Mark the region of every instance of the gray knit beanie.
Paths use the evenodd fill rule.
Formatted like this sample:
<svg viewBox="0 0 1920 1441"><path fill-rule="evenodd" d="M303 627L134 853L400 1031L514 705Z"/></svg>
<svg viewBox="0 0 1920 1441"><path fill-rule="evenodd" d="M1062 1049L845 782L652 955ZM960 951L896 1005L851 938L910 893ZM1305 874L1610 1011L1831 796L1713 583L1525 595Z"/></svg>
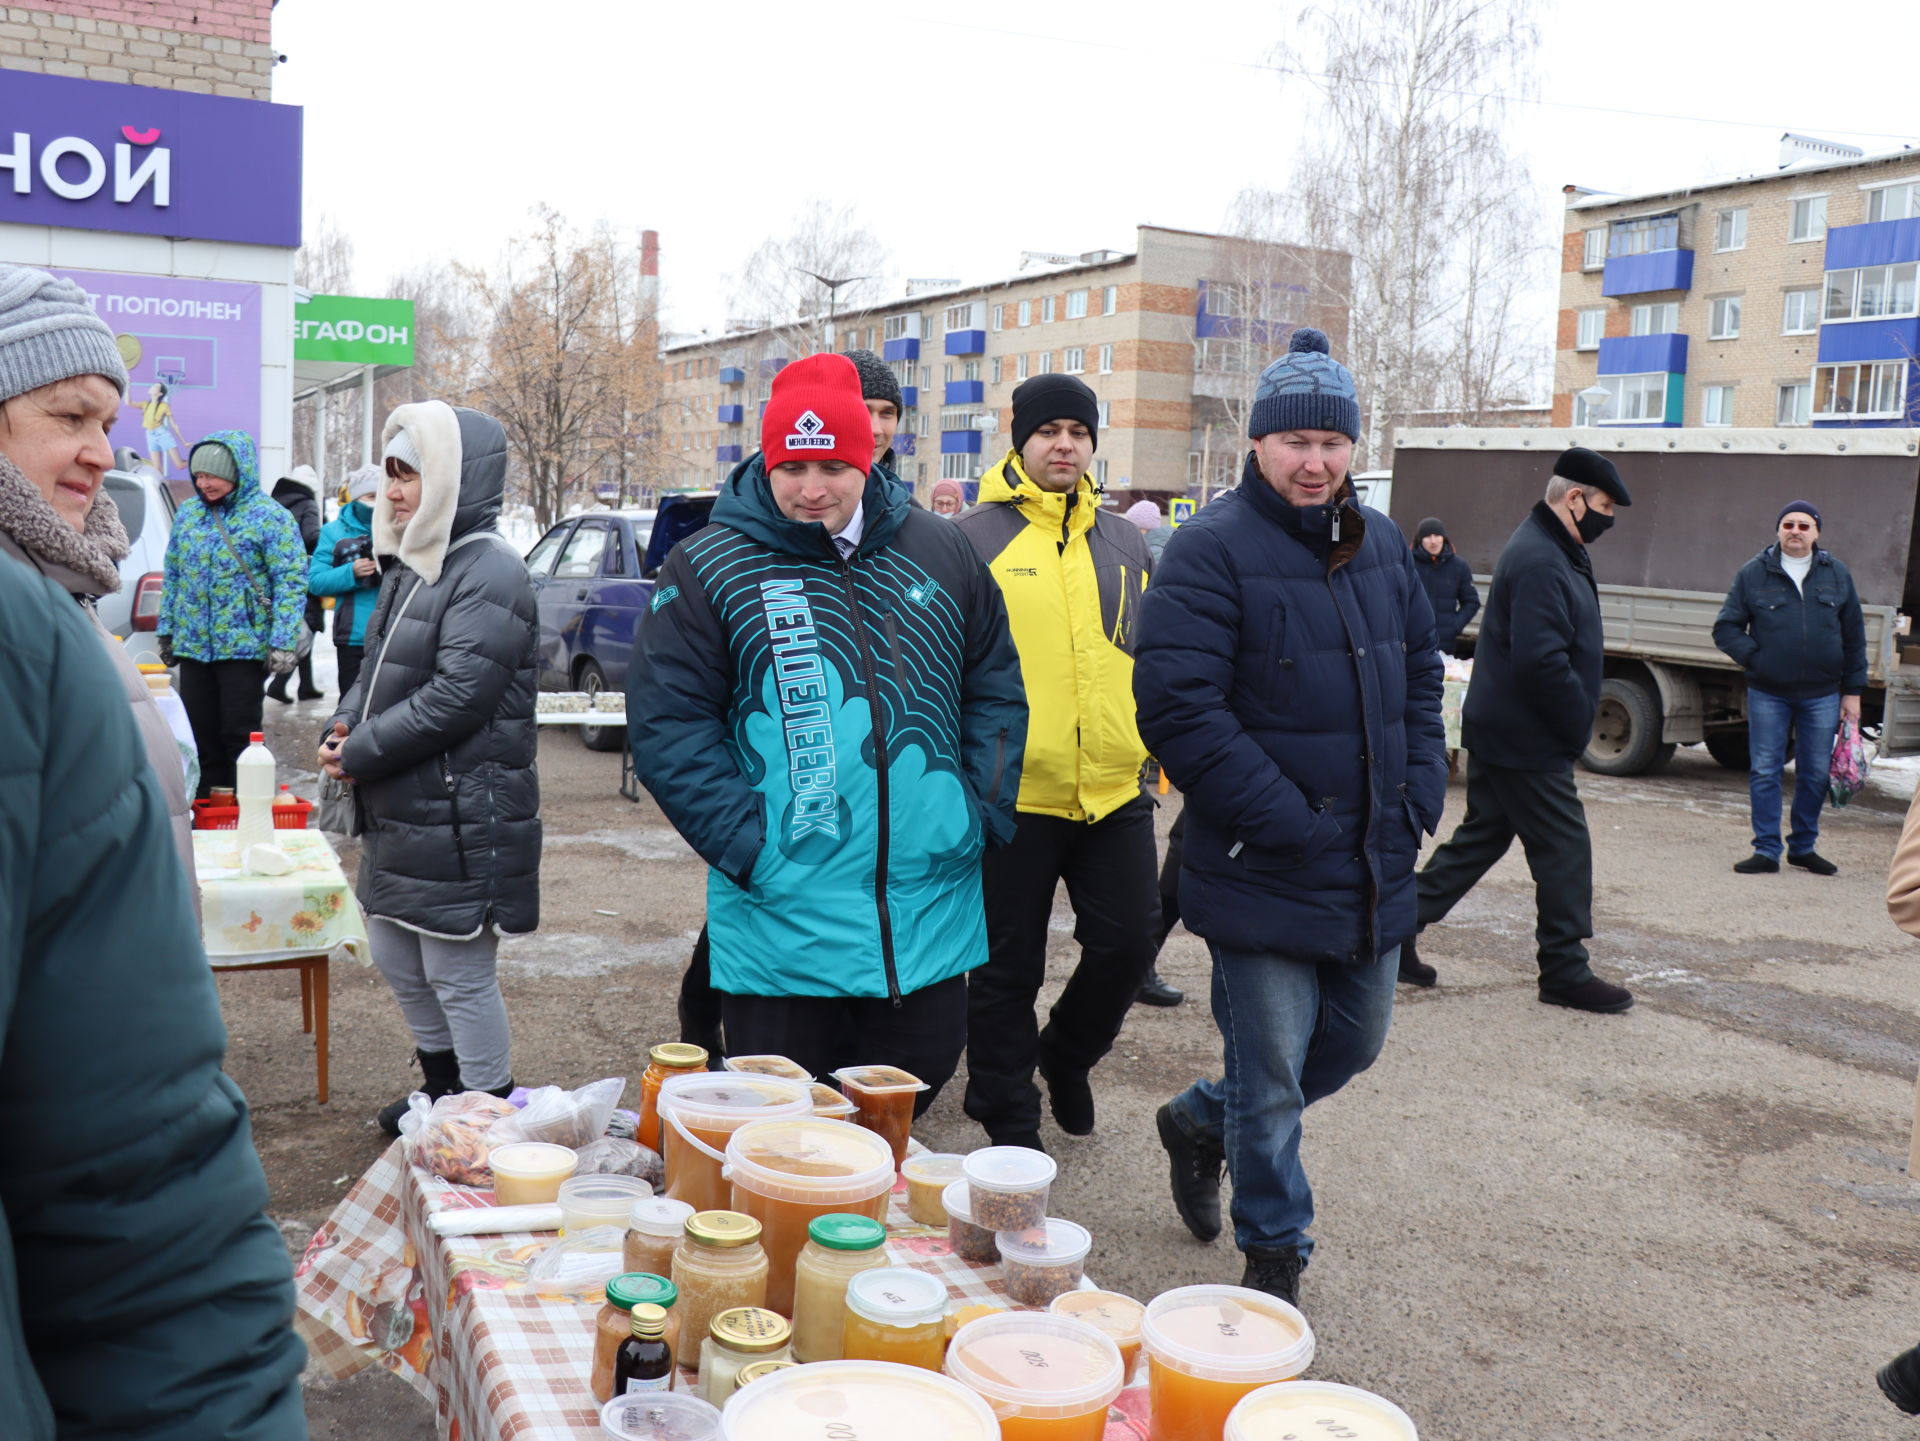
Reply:
<svg viewBox="0 0 1920 1441"><path fill-rule="evenodd" d="M868 349L855 349L845 353L847 358L853 362L859 375L863 400L891 401L899 414L904 415L903 393L896 375L880 356Z"/></svg>
<svg viewBox="0 0 1920 1441"><path fill-rule="evenodd" d="M1358 441L1360 416L1352 374L1330 356L1329 339L1319 330L1302 326L1291 334L1288 352L1270 363L1260 374L1250 418L1249 438L1256 440L1271 433L1304 430L1321 430L1341 433Z"/></svg>
<svg viewBox="0 0 1920 1441"><path fill-rule="evenodd" d="M124 397L127 386L126 370L111 330L99 317L83 289L73 281L27 267L0 264L0 400L6 400L45 385L78 376L99 375L109 380Z"/></svg>
<svg viewBox="0 0 1920 1441"><path fill-rule="evenodd" d="M196 444L189 453L188 466L189 474L195 476L204 474L237 485L238 477L235 461L231 452L224 443L208 440Z"/></svg>

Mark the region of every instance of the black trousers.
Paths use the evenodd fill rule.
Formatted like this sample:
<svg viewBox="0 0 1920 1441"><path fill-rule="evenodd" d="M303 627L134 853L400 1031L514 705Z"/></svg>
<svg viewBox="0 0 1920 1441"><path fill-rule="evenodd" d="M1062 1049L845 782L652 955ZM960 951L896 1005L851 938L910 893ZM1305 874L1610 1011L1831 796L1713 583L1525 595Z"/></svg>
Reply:
<svg viewBox="0 0 1920 1441"><path fill-rule="evenodd" d="M205 798L213 787L234 787L235 764L253 732L262 730L265 663L259 660L232 660L208 662L185 659L178 660L180 696L195 737L201 770L198 797Z"/></svg>
<svg viewBox="0 0 1920 1441"><path fill-rule="evenodd" d="M1537 918L1536 933L1541 984L1550 988L1574 985L1593 976L1583 941L1593 935L1591 838L1571 770L1539 772L1490 765L1470 753L1467 768L1467 803L1465 817L1447 842L1435 850L1417 877L1418 923L1423 927L1439 920L1503 857L1516 837L1521 841L1535 884Z"/></svg>
<svg viewBox="0 0 1920 1441"><path fill-rule="evenodd" d="M956 1071L966 1038L966 977L962 974L905 995L897 1005L889 999L798 996L771 997L717 992L732 1055L784 1054L823 1081L833 1070L852 1065L887 1065L904 1069L929 1085L916 1096L915 1116L922 1114Z"/></svg>
<svg viewBox="0 0 1920 1441"><path fill-rule="evenodd" d="M359 674L364 656L364 646L337 645L336 649L339 696L344 699Z"/></svg>
<svg viewBox="0 0 1920 1441"><path fill-rule="evenodd" d="M680 1042L704 1047L716 1061L723 1055L722 994L714 990L711 983L709 930L704 922L683 975L677 1005ZM756 1054L744 1051L739 1054Z"/></svg>
<svg viewBox="0 0 1920 1441"><path fill-rule="evenodd" d="M1155 929L1154 949L1156 957L1174 927L1180 922L1179 897L1179 878L1183 855L1186 812L1184 806L1170 828L1167 852L1160 870L1158 887L1160 911L1158 924Z"/></svg>
<svg viewBox="0 0 1920 1441"><path fill-rule="evenodd" d="M967 1114L995 1137L1037 1130L1041 1103L1032 1075L1038 1061L1064 1072L1087 1072L1109 1051L1127 1017L1142 978L1154 959L1158 909L1153 801L1143 795L1093 824L1022 813L1012 842L984 854L983 879L989 946L989 961L969 975ZM1080 959L1041 1031L1033 1007L1045 978L1049 926L1057 884L1064 880L1073 909Z"/></svg>

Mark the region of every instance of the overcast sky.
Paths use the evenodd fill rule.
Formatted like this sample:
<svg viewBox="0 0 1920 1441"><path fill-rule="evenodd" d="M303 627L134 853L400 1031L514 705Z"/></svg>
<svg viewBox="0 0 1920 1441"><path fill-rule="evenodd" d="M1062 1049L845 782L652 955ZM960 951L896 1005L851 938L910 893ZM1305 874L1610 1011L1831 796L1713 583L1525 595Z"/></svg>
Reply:
<svg viewBox="0 0 1920 1441"><path fill-rule="evenodd" d="M1298 5L1216 0L1148 4L814 0L810 4L641 0L281 0L274 17L277 101L305 106L306 226L329 218L355 240L357 290L378 294L390 274L429 257L488 262L542 200L575 222L661 232L663 295L672 329L698 331L724 322L727 275L807 197L853 203L891 253L895 276L983 279L1015 271L1021 250L1130 249L1136 223L1214 230L1243 186L1283 188L1312 116L1307 94L1261 64L1298 22ZM1541 5L1537 100L1514 110L1513 139L1541 194L1544 239L1556 237L1563 183L1633 192L1774 166L1779 132L1790 129L1882 150L1920 141L1910 62L1920 50L1920 5L1889 2L1828 12L1772 0L1731 7L1686 0Z"/></svg>

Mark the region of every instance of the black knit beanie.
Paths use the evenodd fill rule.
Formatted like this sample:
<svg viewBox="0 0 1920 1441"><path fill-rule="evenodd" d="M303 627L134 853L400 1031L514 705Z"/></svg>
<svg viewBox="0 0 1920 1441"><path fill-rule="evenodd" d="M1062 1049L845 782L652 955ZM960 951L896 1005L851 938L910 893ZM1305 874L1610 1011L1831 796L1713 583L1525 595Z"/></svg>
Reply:
<svg viewBox="0 0 1920 1441"><path fill-rule="evenodd" d="M1098 442L1098 400L1093 391L1074 375L1050 373L1033 377L1017 386L1012 395L1012 442L1015 450L1020 452L1039 426L1055 420L1072 420L1086 425L1097 451Z"/></svg>
<svg viewBox="0 0 1920 1441"><path fill-rule="evenodd" d="M881 357L870 350L862 348L846 352L847 358L852 361L858 371L863 400L890 401L895 407L897 415L904 416L903 394L897 376Z"/></svg>
<svg viewBox="0 0 1920 1441"><path fill-rule="evenodd" d="M1445 527L1437 517L1427 517L1420 521L1416 532L1415 541L1416 545L1431 535L1440 535L1444 538L1446 534Z"/></svg>

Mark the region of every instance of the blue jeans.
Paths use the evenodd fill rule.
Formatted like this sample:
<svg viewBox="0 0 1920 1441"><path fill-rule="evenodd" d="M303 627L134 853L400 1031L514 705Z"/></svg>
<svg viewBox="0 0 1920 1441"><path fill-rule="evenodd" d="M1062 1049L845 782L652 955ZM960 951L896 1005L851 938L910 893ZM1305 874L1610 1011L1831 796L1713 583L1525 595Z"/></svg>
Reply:
<svg viewBox="0 0 1920 1441"><path fill-rule="evenodd" d="M1221 1081L1200 1080L1170 1102L1174 1119L1189 1136L1224 1150L1232 1183L1232 1216L1239 1249L1295 1247L1304 1260L1311 1252L1312 1193L1298 1155L1305 1107L1337 1091L1376 1060L1388 1031L1396 985L1399 953L1397 946L1370 966L1318 965L1271 952L1234 952L1213 945L1212 1006L1224 1048L1225 1074Z"/></svg>
<svg viewBox="0 0 1920 1441"><path fill-rule="evenodd" d="M1817 845L1820 813L1826 799L1832 753L1839 721L1840 697L1838 693L1803 699L1782 698L1748 686L1747 705L1750 758L1750 792L1754 852L1778 859L1783 851L1780 833L1783 773L1790 725L1794 732L1796 778L1786 850L1795 856L1813 851Z"/></svg>

